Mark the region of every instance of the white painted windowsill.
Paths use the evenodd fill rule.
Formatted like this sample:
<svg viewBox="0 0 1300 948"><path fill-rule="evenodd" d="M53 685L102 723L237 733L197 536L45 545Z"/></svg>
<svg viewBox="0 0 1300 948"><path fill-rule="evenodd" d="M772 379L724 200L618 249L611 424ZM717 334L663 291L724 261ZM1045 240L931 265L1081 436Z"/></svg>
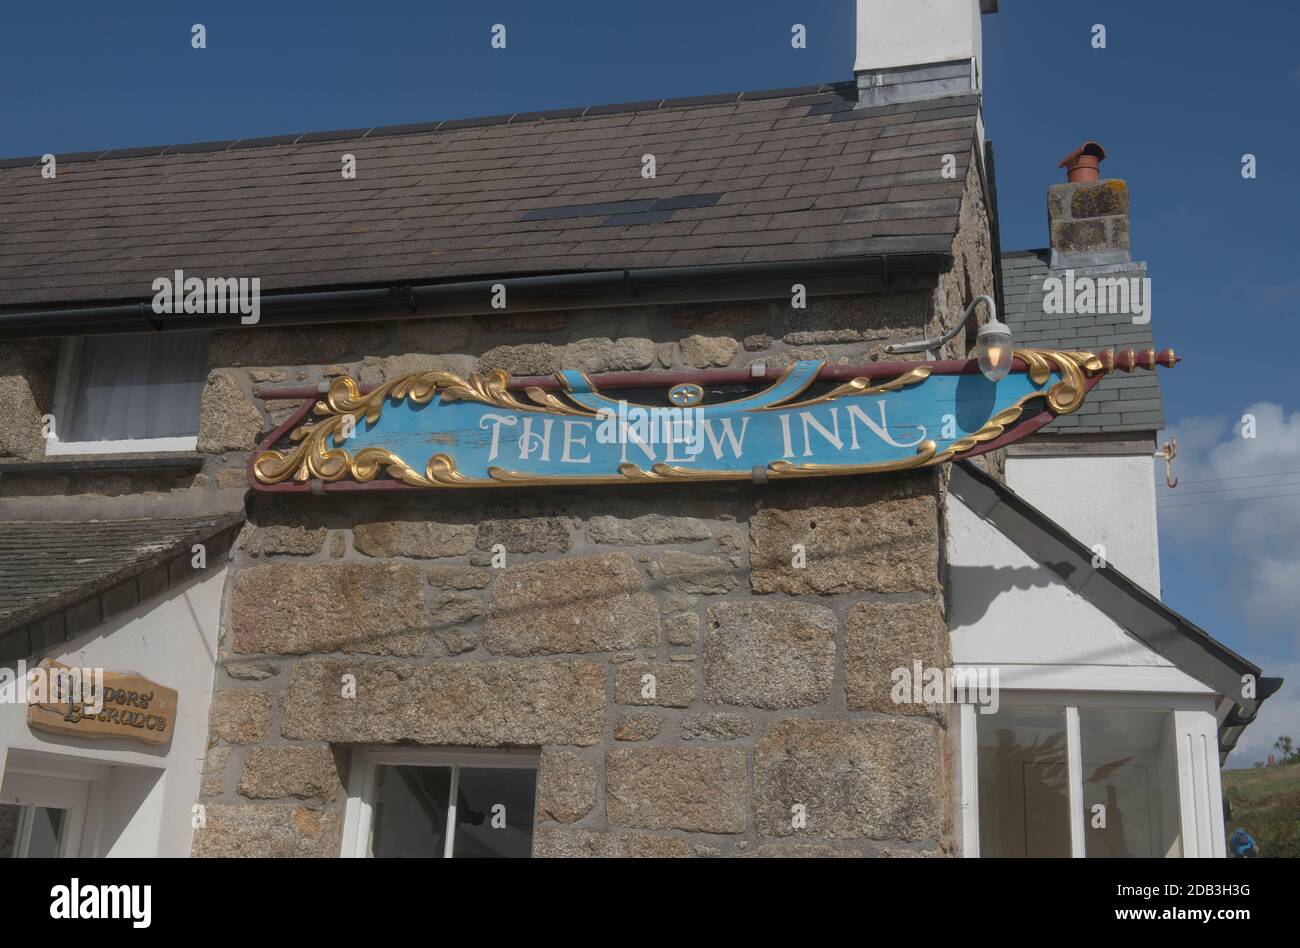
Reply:
<svg viewBox="0 0 1300 948"><path fill-rule="evenodd" d="M130 454L149 454L169 452L191 452L196 450L197 436L188 437L173 437L84 442L61 442L53 439L46 441L45 452L47 457L80 455L84 456Z"/></svg>

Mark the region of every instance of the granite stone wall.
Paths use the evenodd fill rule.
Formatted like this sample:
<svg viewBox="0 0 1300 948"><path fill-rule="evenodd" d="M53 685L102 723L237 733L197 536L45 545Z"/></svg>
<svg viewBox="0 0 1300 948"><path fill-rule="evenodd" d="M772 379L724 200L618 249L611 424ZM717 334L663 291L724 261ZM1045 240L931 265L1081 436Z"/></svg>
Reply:
<svg viewBox="0 0 1300 948"><path fill-rule="evenodd" d="M738 855L809 847L856 854L945 850L948 830L943 710L891 702L889 670L916 661L943 666L948 655L940 576L939 476L924 472L843 482L830 496L822 483L805 483L456 494L394 499L283 497L254 500L232 571L204 797L209 824L196 835L196 854L331 855L337 851L349 747L408 743L440 747L535 747L541 750L535 854ZM807 828L791 826L796 803L807 810ZM806 566L792 566L795 544L806 549ZM342 694L347 675L356 678L356 697ZM497 544L506 549L505 564L491 565Z"/></svg>

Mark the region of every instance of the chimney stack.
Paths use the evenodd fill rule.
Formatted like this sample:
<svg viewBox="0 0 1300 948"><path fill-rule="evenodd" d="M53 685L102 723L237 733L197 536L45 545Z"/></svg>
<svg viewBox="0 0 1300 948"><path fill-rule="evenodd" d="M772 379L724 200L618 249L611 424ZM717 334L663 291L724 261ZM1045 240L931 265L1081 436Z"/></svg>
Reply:
<svg viewBox="0 0 1300 948"><path fill-rule="evenodd" d="M1128 264L1131 260L1128 212L1129 202L1127 183L1119 179L1100 180L1099 165L1106 156L1105 148L1090 140L1061 160L1059 167L1067 169L1067 182L1051 186L1048 198L1049 229L1051 245L1051 267L1055 269L1084 268Z"/></svg>
<svg viewBox="0 0 1300 948"><path fill-rule="evenodd" d="M859 90L859 108L981 92L982 86L981 14L997 12L997 0L857 0L855 73Z"/></svg>

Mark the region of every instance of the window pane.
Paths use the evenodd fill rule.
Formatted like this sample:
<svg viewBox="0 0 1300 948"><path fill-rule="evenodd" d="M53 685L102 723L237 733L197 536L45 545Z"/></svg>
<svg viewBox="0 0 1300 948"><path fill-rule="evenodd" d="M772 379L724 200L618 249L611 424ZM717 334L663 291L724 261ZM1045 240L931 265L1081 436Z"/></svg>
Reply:
<svg viewBox="0 0 1300 948"><path fill-rule="evenodd" d="M1173 712L1112 709L1096 710L1079 709L1085 815L1085 852L1088 857L1180 857L1181 851ZM1105 808L1098 814L1092 809L1099 804ZM1093 825L1104 820L1104 826Z"/></svg>
<svg viewBox="0 0 1300 948"><path fill-rule="evenodd" d="M55 858L59 856L60 845L65 819L66 811L49 807L35 806L28 810L28 815L32 822L32 830L26 853L27 858Z"/></svg>
<svg viewBox="0 0 1300 948"><path fill-rule="evenodd" d="M536 770L516 770L461 768L459 775L455 835L453 845L453 857L490 857L527 858L531 852L536 776Z"/></svg>
<svg viewBox="0 0 1300 948"><path fill-rule="evenodd" d="M983 857L1067 857L1071 856L1069 817L1066 728L1063 709L1005 708L994 715L977 714L980 852Z"/></svg>
<svg viewBox="0 0 1300 948"><path fill-rule="evenodd" d="M439 858L444 856L451 778L451 769L442 767L382 766L377 768L373 812L372 837L372 855L376 857Z"/></svg>
<svg viewBox="0 0 1300 948"><path fill-rule="evenodd" d="M21 807L14 804L0 803L0 858L12 858L15 854L15 847L21 815Z"/></svg>
<svg viewBox="0 0 1300 948"><path fill-rule="evenodd" d="M80 357L75 361L62 418L56 418L56 430L60 441L72 442L194 436L197 431L201 393L207 372L207 333L160 332L87 337L81 341Z"/></svg>

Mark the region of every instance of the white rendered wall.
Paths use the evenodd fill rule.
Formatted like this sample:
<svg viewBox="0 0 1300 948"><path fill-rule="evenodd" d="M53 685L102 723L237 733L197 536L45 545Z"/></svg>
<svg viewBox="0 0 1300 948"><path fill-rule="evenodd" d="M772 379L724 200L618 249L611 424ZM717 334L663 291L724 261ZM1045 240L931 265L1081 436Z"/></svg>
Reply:
<svg viewBox="0 0 1300 948"><path fill-rule="evenodd" d="M978 0L857 0L856 36L857 48L856 71L923 65L975 58L982 76L981 23Z"/></svg>
<svg viewBox="0 0 1300 948"><path fill-rule="evenodd" d="M206 746L208 712L213 688L220 606L226 568L212 569L204 578L171 589L162 597L134 609L54 649L48 656L69 666L102 668L108 672L135 672L179 692L177 717L170 743L157 747L118 738L91 740L32 730L26 722L26 704L0 704L0 772L11 766L29 769L51 754L65 761L104 764L111 768L99 791L104 804L94 855L188 857L192 838L192 807L197 800ZM28 659L29 668L45 655Z"/></svg>
<svg viewBox="0 0 1300 948"><path fill-rule="evenodd" d="M951 599L950 631L953 662L958 665L998 666L1002 688L1028 687L1067 690L1104 686L1106 690L1211 694L1211 690L1153 652L1065 584L1055 572L1038 562L952 494L947 495L949 576Z"/></svg>
<svg viewBox="0 0 1300 948"><path fill-rule="evenodd" d="M1160 585L1154 463L1149 455L1119 455L1075 457L1036 457L1016 456L1007 458L1006 480L1009 487L1089 547L1104 544L1107 562L1159 599Z"/></svg>

